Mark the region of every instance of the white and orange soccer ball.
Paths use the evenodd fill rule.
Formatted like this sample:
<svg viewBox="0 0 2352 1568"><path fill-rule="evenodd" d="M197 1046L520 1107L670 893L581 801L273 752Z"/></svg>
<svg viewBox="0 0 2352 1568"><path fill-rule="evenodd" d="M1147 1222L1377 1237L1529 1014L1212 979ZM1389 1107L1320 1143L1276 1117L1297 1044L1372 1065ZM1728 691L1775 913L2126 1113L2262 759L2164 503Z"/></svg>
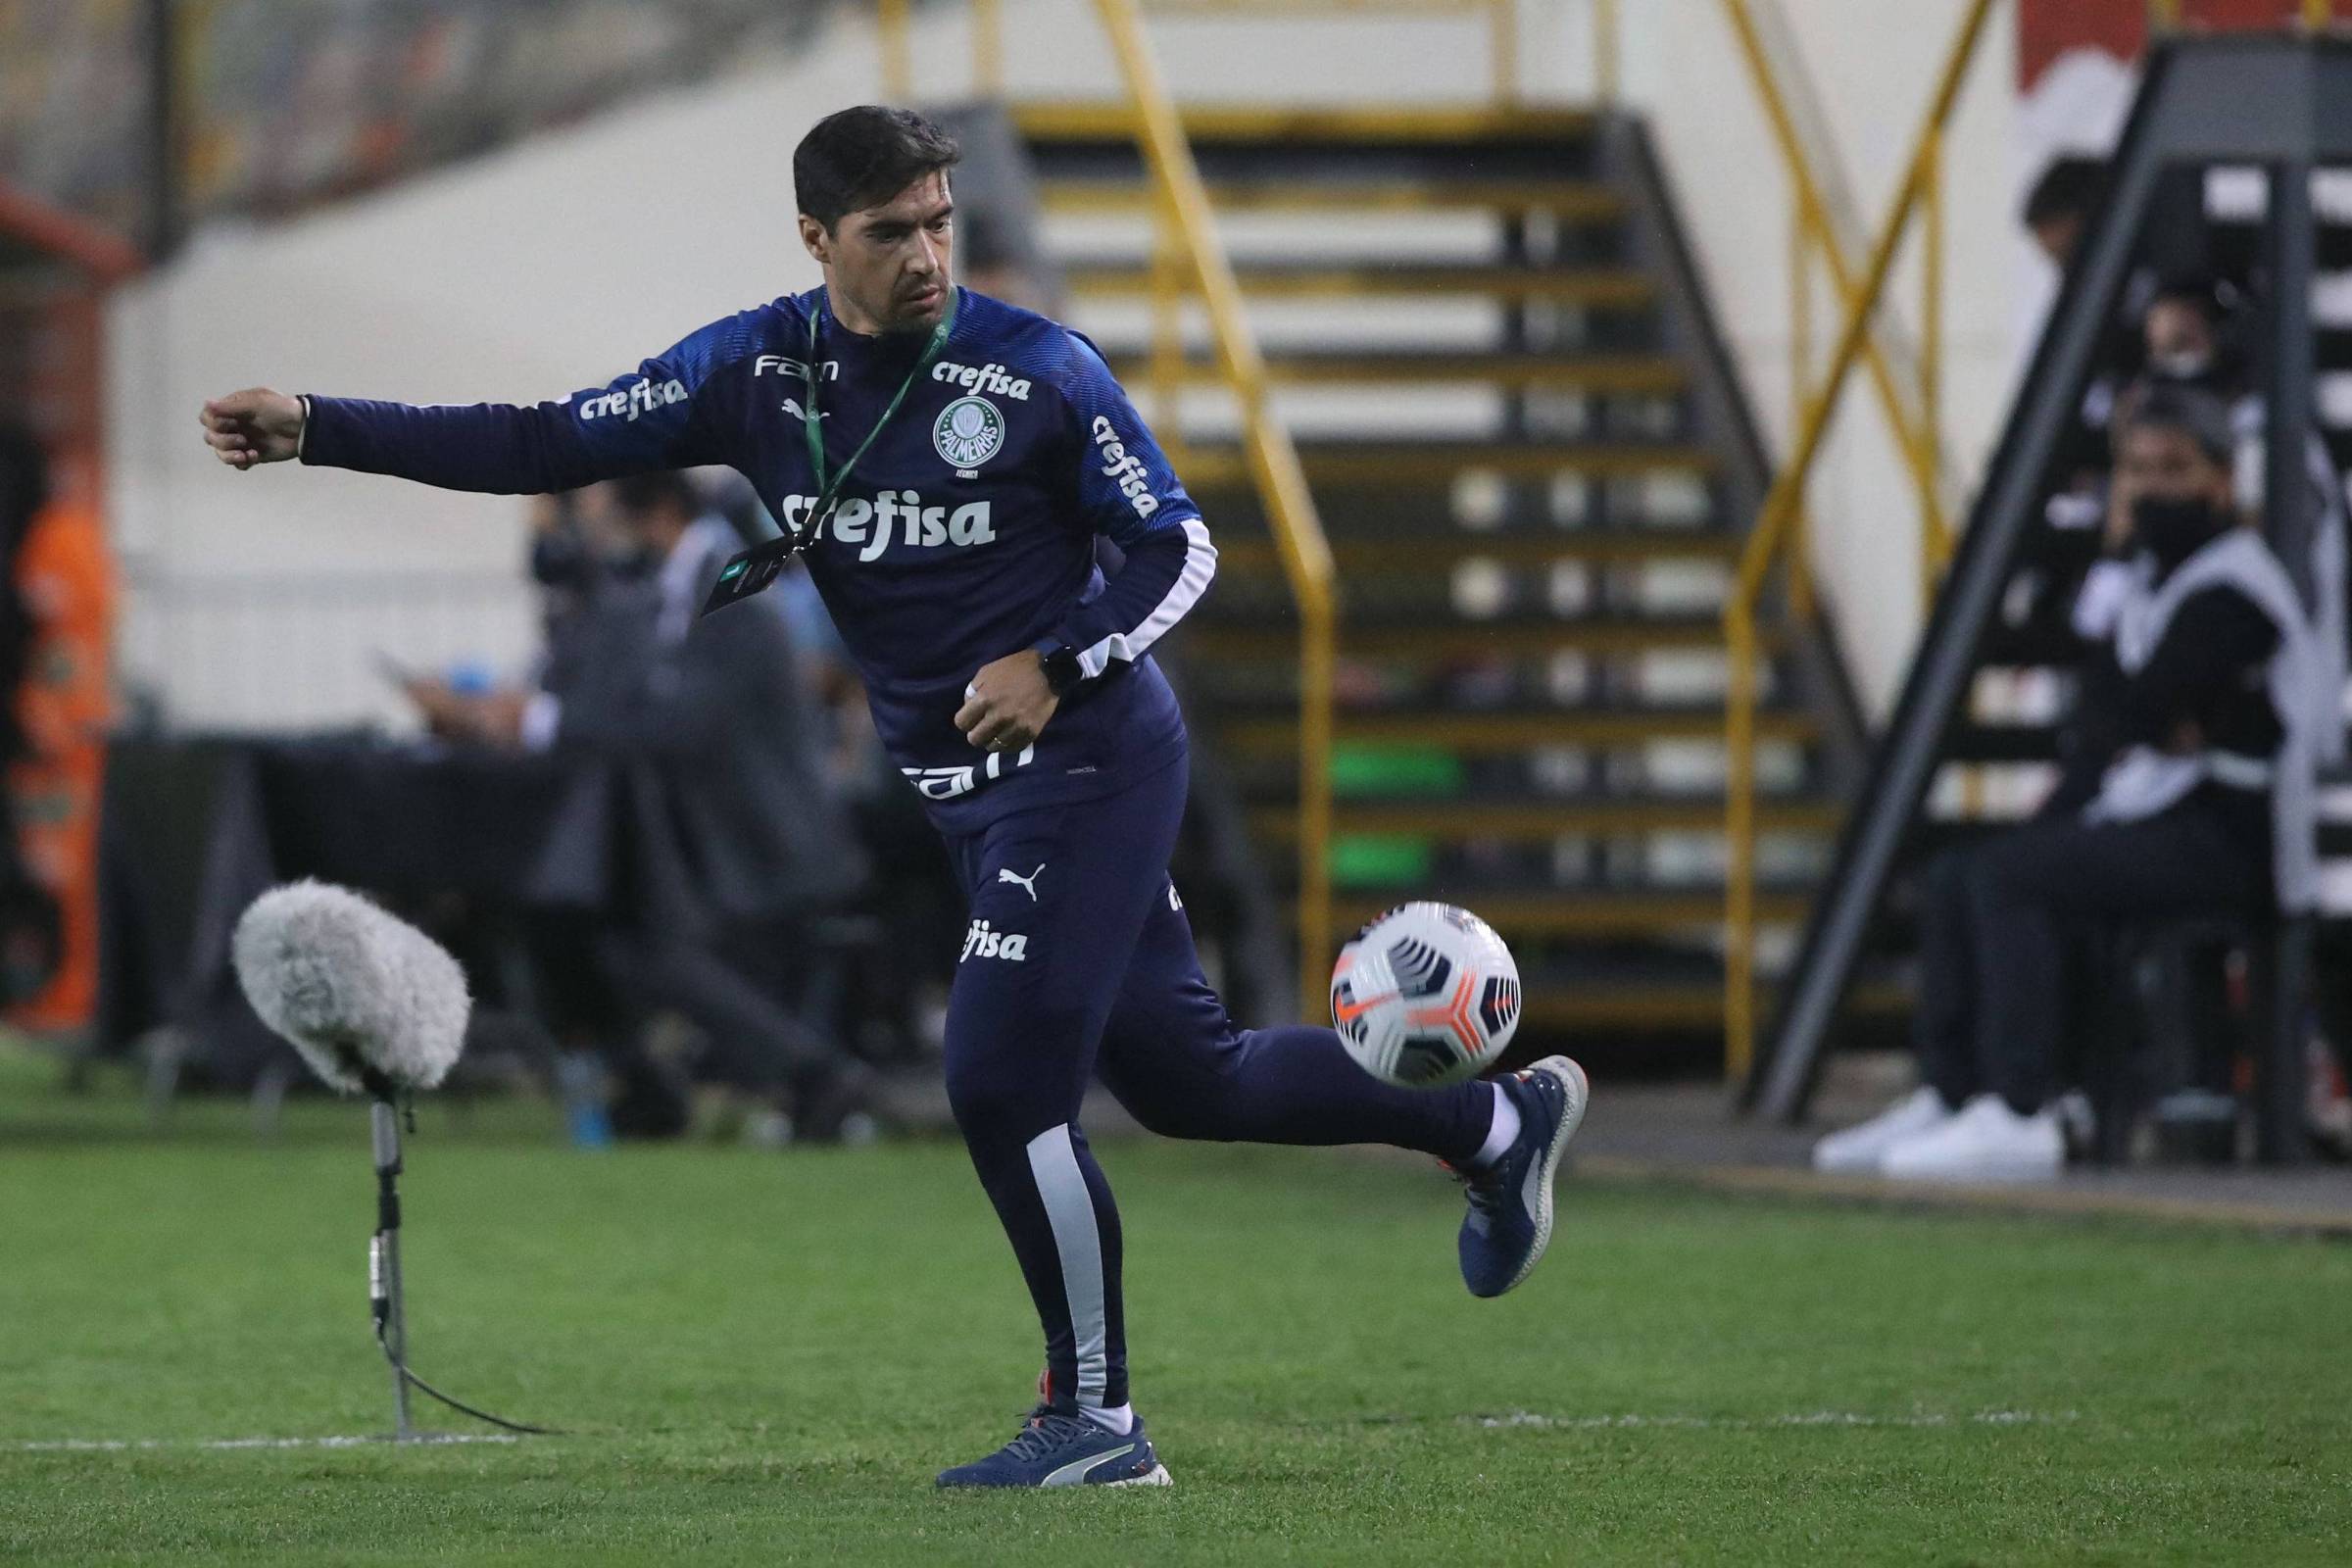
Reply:
<svg viewBox="0 0 2352 1568"><path fill-rule="evenodd" d="M1521 1012L1521 986L1514 959L1500 936L1480 917L1451 905L1417 901L1392 909L1371 922L1342 949L1330 985L1334 1025L1350 1054L1369 1074L1393 1084L1429 1089L1470 1079L1493 1065L1510 1043Z"/></svg>

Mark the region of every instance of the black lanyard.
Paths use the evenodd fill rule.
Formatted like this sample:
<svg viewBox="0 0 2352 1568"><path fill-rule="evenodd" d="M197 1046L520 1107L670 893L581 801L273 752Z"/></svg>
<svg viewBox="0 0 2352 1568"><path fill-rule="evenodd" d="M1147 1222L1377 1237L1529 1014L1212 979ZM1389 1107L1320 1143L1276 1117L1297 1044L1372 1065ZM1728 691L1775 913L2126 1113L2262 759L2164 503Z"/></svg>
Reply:
<svg viewBox="0 0 2352 1568"><path fill-rule="evenodd" d="M703 607L703 614L757 594L770 586L789 558L815 543L838 506L844 488L858 465L901 408L916 382L943 353L956 319L958 297L951 283L944 312L921 354L866 436L828 481L819 402L819 333L823 305L810 310L807 359L801 368L806 397L802 412L808 450L818 494L805 526L735 555L727 564Z"/></svg>

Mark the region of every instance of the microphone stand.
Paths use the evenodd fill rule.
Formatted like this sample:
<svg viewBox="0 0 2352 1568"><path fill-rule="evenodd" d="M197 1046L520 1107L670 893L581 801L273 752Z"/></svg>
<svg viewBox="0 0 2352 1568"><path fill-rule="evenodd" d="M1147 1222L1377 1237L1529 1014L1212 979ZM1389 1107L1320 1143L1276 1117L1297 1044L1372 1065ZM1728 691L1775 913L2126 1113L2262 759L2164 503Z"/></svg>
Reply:
<svg viewBox="0 0 2352 1568"><path fill-rule="evenodd" d="M399 1246L401 1218L397 1180L403 1169L396 1089L381 1073L368 1069L363 1081L372 1099L371 1117L373 1159L377 1180L377 1223L369 1250L369 1297L375 1333L391 1366L396 1419L394 1441L411 1442L416 1436L411 1417L410 1379L406 1363L406 1317Z"/></svg>
<svg viewBox="0 0 2352 1568"><path fill-rule="evenodd" d="M377 1224L369 1249L369 1297L374 1330L392 1372L395 1403L395 1442L435 1441L416 1431L412 1423L410 1392L413 1387L455 1410L517 1434L555 1435L558 1430L513 1421L478 1408L445 1394L410 1370L406 1354L406 1314L399 1247L401 1216L397 1180L403 1168L399 1123L404 1112L399 1087L378 1069L363 1067L362 1084L370 1097L373 1158L377 1179Z"/></svg>

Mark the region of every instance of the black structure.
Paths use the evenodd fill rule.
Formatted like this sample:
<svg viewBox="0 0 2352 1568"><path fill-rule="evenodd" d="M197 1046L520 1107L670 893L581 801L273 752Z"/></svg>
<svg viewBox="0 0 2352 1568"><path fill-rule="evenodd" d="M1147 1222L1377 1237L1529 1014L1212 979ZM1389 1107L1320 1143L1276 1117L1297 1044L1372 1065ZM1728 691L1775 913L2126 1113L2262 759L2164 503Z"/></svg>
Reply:
<svg viewBox="0 0 2352 1568"><path fill-rule="evenodd" d="M2268 368L2267 536L2303 586L2315 517L2303 466L2313 418L2314 345L2310 300L2319 256L2311 178L2319 167L2352 166L2352 41L2296 35L2175 38L2156 49L2113 162L2105 208L2093 220L2032 362L1886 734L1880 742L1744 1093L1743 1103L1790 1120L1805 1113L1837 1010L1857 967L1936 769L1962 750L1972 760L2034 755L2031 748L2000 750L1998 736L1969 735L1964 710L1972 674L1984 662L2034 662L2011 654L1989 662L1985 651L2005 635L1995 616L2040 515L2052 464L2112 323L2163 176L2181 166L2260 167L2270 198L2260 251L2268 308L2257 352ZM1970 740L1994 740L1993 750L1971 749Z"/></svg>

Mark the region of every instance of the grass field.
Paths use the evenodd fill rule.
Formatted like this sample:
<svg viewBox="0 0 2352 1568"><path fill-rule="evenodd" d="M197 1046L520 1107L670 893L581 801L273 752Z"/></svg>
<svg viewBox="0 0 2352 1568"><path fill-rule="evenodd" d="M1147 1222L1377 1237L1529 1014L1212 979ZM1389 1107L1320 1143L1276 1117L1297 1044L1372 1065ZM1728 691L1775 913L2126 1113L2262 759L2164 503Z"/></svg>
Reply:
<svg viewBox="0 0 2352 1568"><path fill-rule="evenodd" d="M366 1331L363 1253L371 1213L364 1116L354 1105L298 1104L275 1143L257 1143L232 1105L193 1106L169 1135L145 1132L126 1091L68 1100L47 1066L0 1054L0 1556L53 1562L2340 1562L2352 1559L2346 1392L2352 1364L2352 1250L2199 1229L1900 1214L1572 1184L1551 1256L1526 1288L1497 1303L1471 1301L1452 1273L1453 1189L1426 1168L1354 1154L1114 1143L1103 1152L1126 1214L1136 1391L1178 1486L1155 1493L937 1495L930 1474L1008 1437L1035 1375L1034 1327L1002 1241L958 1149L946 1143L791 1155L681 1147L574 1154L534 1105L493 1106L466 1126L430 1105L411 1150L409 1256L417 1369L460 1394L573 1435L465 1446L206 1447L208 1440L366 1435L387 1424L386 1377Z"/></svg>

